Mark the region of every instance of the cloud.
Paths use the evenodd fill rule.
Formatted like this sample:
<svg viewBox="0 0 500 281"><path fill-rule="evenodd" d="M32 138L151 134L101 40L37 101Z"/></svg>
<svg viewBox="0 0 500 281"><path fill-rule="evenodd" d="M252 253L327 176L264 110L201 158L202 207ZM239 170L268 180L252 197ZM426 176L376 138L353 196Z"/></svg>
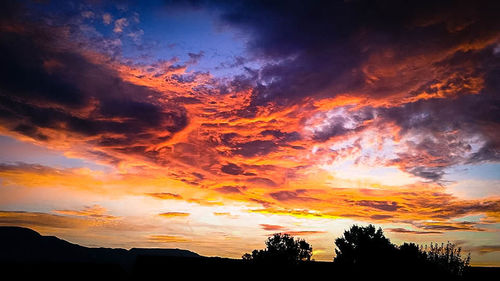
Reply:
<svg viewBox="0 0 500 281"><path fill-rule="evenodd" d="M164 213L160 213L159 216L167 218L178 217L186 217L190 215L190 213L182 212L166 212Z"/></svg>
<svg viewBox="0 0 500 281"><path fill-rule="evenodd" d="M112 18L111 14L107 13L104 13L102 16L103 23L107 25L111 24L112 20Z"/></svg>
<svg viewBox="0 0 500 281"><path fill-rule="evenodd" d="M187 126L188 122L185 109L180 105L158 103L154 97L159 97L160 93L143 86L139 86L124 80L116 70L111 67L97 63L77 49L63 46L59 43L66 39L59 29L42 25L35 27L28 23L19 26L37 31L29 33L2 29L1 50L0 55L6 67L0 76L1 95L0 118L1 125L5 130L24 135L38 141L56 144L61 141L71 139L94 147L92 153L100 153L109 156L109 161L117 161L111 154L121 154L124 159L123 154L139 154L154 162L157 155L155 151L147 152L148 148L143 143L153 144L163 142ZM26 59L25 53L30 53L30 59Z"/></svg>
<svg viewBox="0 0 500 281"><path fill-rule="evenodd" d="M97 214L97 217L94 211L89 211L84 209L84 211L76 211L76 213L69 211L55 212L59 214L53 214L41 212L11 211L0 211L0 225L25 227L37 230L43 232L69 232L73 231L80 232L84 232L90 229L126 231L134 231L138 229L137 225L132 224L124 221L119 217Z"/></svg>
<svg viewBox="0 0 500 281"><path fill-rule="evenodd" d="M257 177L254 177L250 178L245 180L245 181L254 185L259 186L275 187L278 186L273 180L267 178Z"/></svg>
<svg viewBox="0 0 500 281"><path fill-rule="evenodd" d="M427 235L439 234L443 234L443 232L439 231L426 231L410 230L403 228L386 228L385 230L389 231L390 232L408 234Z"/></svg>
<svg viewBox="0 0 500 281"><path fill-rule="evenodd" d="M204 52L202 51L198 52L200 53L188 53L188 55L189 59L188 64L197 64L202 57L204 56Z"/></svg>
<svg viewBox="0 0 500 281"><path fill-rule="evenodd" d="M268 129L261 132L260 134L264 136L272 136L276 139L284 143L292 142L297 141L302 139L302 136L297 132L283 132L280 130L272 130Z"/></svg>
<svg viewBox="0 0 500 281"><path fill-rule="evenodd" d="M378 201L362 200L355 203L358 205L363 206L364 206L381 210L393 212L398 210L400 207L396 202Z"/></svg>
<svg viewBox="0 0 500 281"><path fill-rule="evenodd" d="M272 152L277 150L278 146L274 142L265 140L255 140L253 141L239 143L235 144L235 149L234 147L233 153L244 156L245 157L249 157L264 156Z"/></svg>
<svg viewBox="0 0 500 281"><path fill-rule="evenodd" d="M56 210L53 212L64 215L88 217L98 219L114 219L117 217L110 215L106 214L107 210L101 206L97 205L92 205L94 206L87 206L82 210Z"/></svg>
<svg viewBox="0 0 500 281"><path fill-rule="evenodd" d="M178 200L182 200L182 196L178 194L162 192L163 193L147 193L148 196L151 196L155 198L162 199L167 199L165 200L171 199Z"/></svg>
<svg viewBox="0 0 500 281"><path fill-rule="evenodd" d="M232 163L230 163L225 165L224 164L221 168L221 171L227 174L236 175L242 174L243 173L243 169L237 165Z"/></svg>
<svg viewBox="0 0 500 281"><path fill-rule="evenodd" d="M321 234L328 233L324 231L314 231L310 230L298 231L294 231L286 230L287 228L283 226L278 225L264 224L260 224L261 228L264 230L268 231L279 232L288 234L292 236L307 236Z"/></svg>
<svg viewBox="0 0 500 281"><path fill-rule="evenodd" d="M498 160L498 118L495 109L499 105L495 60L498 34L489 27L499 25L495 15L490 10L496 6L490 2L472 3L451 7L446 3L422 1L404 7L396 1L381 3L362 1L339 3L323 2L314 4L280 1L270 8L263 2L244 1L238 4L224 3L200 4L221 10L220 21L249 33L248 48L256 58L269 62L254 74L248 74L245 84L252 91L250 104L239 112L244 116L256 117L259 110L268 107L276 112L294 104L304 104L304 100L317 100L334 99L344 95L359 97L358 101L367 106L335 107L319 114L321 122L310 126L315 141L324 142L336 137L357 134L372 125L380 127L396 123L398 137L412 140L401 144L402 150L391 163L409 173L430 181L441 181L447 168L454 165ZM243 143L234 152L249 158L277 151L277 142L255 140ZM279 135L276 130L264 130L266 136ZM328 16L323 13L323 9L330 10ZM485 108L484 113L473 108ZM366 9L372 11L370 15L365 14ZM246 80L236 76L235 81Z"/></svg>
<svg viewBox="0 0 500 281"><path fill-rule="evenodd" d="M271 207L273 205L272 203L267 201L254 198L248 198L249 202L252 202L257 203L261 205L263 206L261 207L267 208Z"/></svg>
<svg viewBox="0 0 500 281"><path fill-rule="evenodd" d="M333 215L331 215L323 213L316 212L312 212L308 210L291 210L283 209L269 208L265 208L263 209L254 209L249 211L249 212L254 213L269 214L274 215L284 215L291 216L299 218L303 218L324 219L337 219L340 217Z"/></svg>
<svg viewBox="0 0 500 281"><path fill-rule="evenodd" d="M118 33L122 33L124 28L128 26L129 24L127 19L125 18L122 18L115 20L113 32Z"/></svg>
<svg viewBox="0 0 500 281"><path fill-rule="evenodd" d="M36 212L12 211L0 211L0 224L5 225L13 225L31 228L46 228L69 229L76 229L85 227L86 223L84 219L77 218L73 218L51 214Z"/></svg>
<svg viewBox="0 0 500 281"><path fill-rule="evenodd" d="M190 242L191 240L180 236L162 235L151 235L149 238L150 241L160 243L183 243Z"/></svg>
<svg viewBox="0 0 500 281"><path fill-rule="evenodd" d="M341 3L326 1L310 3L279 1L270 7L265 1L244 1L237 4L228 2L211 4L222 10L221 20L232 26L246 31L250 36L247 47L256 57L273 60L261 69L257 87L253 91L253 104L260 104L277 99L284 100L291 100L304 97L334 95L346 92L360 91L375 96L393 94L397 91L408 90L416 83L410 79L420 71L418 67L406 75L409 79L404 78L396 82L397 87L392 89L385 85L389 77L384 73L376 72L377 66L370 71L371 65L365 66L373 57L387 53L391 55L385 64L404 60L406 56L417 56L424 52L433 53L445 52L470 41L470 34L477 34L471 45L494 36L495 31L485 32L489 25L496 25L495 15L490 11L492 4L488 2L449 7L446 3L423 1L409 5L403 5L396 1L377 3L367 1L345 2ZM432 72L428 72L428 79L422 82L433 81ZM441 40L429 40L438 36Z"/></svg>
<svg viewBox="0 0 500 281"><path fill-rule="evenodd" d="M440 231L484 231L484 229L476 227L477 223L469 222L461 222L455 223L449 222L451 223L445 222L432 222L428 223L423 223L418 226L424 229Z"/></svg>
<svg viewBox="0 0 500 281"><path fill-rule="evenodd" d="M408 140L405 144L405 151L399 152L397 157L391 162L417 176L436 181L442 178L446 168L460 164L468 164L498 161L498 134L495 128L499 127L496 109L500 103L500 98L495 94L499 88L492 88L488 85L480 95L465 95L449 100L424 100L379 111L381 117L387 122L395 122L401 130L399 134ZM491 81L486 83L491 86ZM479 112L477 108L483 108Z"/></svg>
<svg viewBox="0 0 500 281"><path fill-rule="evenodd" d="M301 194L304 194L308 192L304 190L296 190L294 191L282 191L270 193L269 196L278 201L306 201L304 202L313 201L318 201L319 199L314 198L305 196L301 196Z"/></svg>
<svg viewBox="0 0 500 281"><path fill-rule="evenodd" d="M213 214L214 216L218 216L230 218L236 219L240 217L239 216L231 214L230 212L214 212Z"/></svg>
<svg viewBox="0 0 500 281"><path fill-rule="evenodd" d="M281 231L287 228L285 228L285 227L277 225L264 224L260 224L260 225L263 230L270 231Z"/></svg>
<svg viewBox="0 0 500 281"><path fill-rule="evenodd" d="M91 19L95 17L95 13L91 11L83 11L82 13L81 11L81 16L84 18Z"/></svg>
<svg viewBox="0 0 500 281"><path fill-rule="evenodd" d="M478 252L482 255L492 253L499 252L500 250L500 245L484 245L480 246L476 246L469 249L476 252Z"/></svg>
<svg viewBox="0 0 500 281"><path fill-rule="evenodd" d="M320 125L313 127L313 138L318 141L326 141L333 137L342 136L351 133L357 133L365 127L364 123L374 119L374 110L370 108L365 108L351 112L349 111L349 107L341 107L328 111L325 115L324 119Z"/></svg>
<svg viewBox="0 0 500 281"><path fill-rule="evenodd" d="M329 233L325 231L311 231L305 230L307 231L286 231L285 233L290 235L293 236L310 236L315 235Z"/></svg>
<svg viewBox="0 0 500 281"><path fill-rule="evenodd" d="M230 194L234 193L238 194L242 194L243 192L246 188L245 186L224 186L220 187L215 189L215 190L220 193L225 194Z"/></svg>
<svg viewBox="0 0 500 281"><path fill-rule="evenodd" d="M439 192L436 187L430 188L411 186L405 190L401 188L377 189L361 190L353 188L304 189L282 190L269 192L269 188L276 188L264 184L216 186L210 189L201 189L195 187L197 197L192 197L193 187L175 185L176 180L165 176L158 176L131 174L124 174L117 178L101 178L102 175L88 170L74 169L55 169L43 166L23 164L25 165L0 165L0 175L3 185L7 188L20 186L42 190L49 188L61 188L65 190L78 192L82 191L89 192L102 196L145 195L162 200L179 200L203 206L222 206L228 203L227 199L260 204L265 209L256 209L252 211L263 213L311 218L335 219L342 217L370 222L376 220L381 223L388 222L395 223L399 222L410 223L421 229L441 231L445 230L478 231L484 230L486 226L499 221L500 202L496 199L485 198L472 200L464 200L444 192ZM108 215L103 209L94 206L78 210L59 210L67 214L95 216ZM483 226L467 223L458 223L452 221L466 216L484 214ZM176 193L162 192L143 192L148 189L152 190L165 189L165 183L173 184L183 196ZM111 192L106 186L119 186ZM137 183L144 187L141 192L137 190Z"/></svg>

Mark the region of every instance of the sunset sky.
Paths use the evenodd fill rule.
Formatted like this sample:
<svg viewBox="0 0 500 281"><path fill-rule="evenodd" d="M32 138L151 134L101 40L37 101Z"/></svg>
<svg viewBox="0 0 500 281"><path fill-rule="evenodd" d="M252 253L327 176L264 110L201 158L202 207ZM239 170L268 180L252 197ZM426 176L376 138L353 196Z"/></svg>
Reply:
<svg viewBox="0 0 500 281"><path fill-rule="evenodd" d="M410 241L422 244L451 241L472 254L472 265L500 265L500 28L500 1L298 1L0 1L0 225L20 225L85 246L183 248L208 256L240 258L243 253L262 248L267 235L282 231L307 240L313 246L315 260L333 260L335 239L353 224L381 226L394 244Z"/></svg>

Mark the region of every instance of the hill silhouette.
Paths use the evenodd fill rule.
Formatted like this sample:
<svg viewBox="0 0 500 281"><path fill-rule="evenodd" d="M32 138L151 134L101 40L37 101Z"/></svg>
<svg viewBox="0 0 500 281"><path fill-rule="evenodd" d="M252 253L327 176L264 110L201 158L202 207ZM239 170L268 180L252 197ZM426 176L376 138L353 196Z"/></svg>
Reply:
<svg viewBox="0 0 500 281"><path fill-rule="evenodd" d="M0 227L0 273L4 276L15 276L15 280L49 279L54 280L167 280L176 278L191 279L201 276L213 278L220 280L253 279L274 280L286 279L291 280L303 280L328 276L333 276L337 279L382 278L388 280L413 279L416 273L398 269L396 265L378 263L386 269L383 273L367 270L354 270L328 262L320 262L308 261L296 264L270 263L261 264L238 259L234 259L214 257L205 257L191 251L178 249L158 249L136 248L131 249L95 248L86 247L71 243L53 236L43 236L31 229L19 227ZM466 274L464 280L484 280L497 276L500 272L499 268L472 268ZM417 276L424 276L426 272L422 272ZM433 280L433 276L429 275L427 279Z"/></svg>
<svg viewBox="0 0 500 281"><path fill-rule="evenodd" d="M53 236L42 236L37 232L28 228L9 226L0 226L0 272L17 275L19 279L30 279L34 277L44 276L59 279L73 278L81 280L91 278L95 279L106 278L122 278L130 277L134 272L139 260L152 258L191 259L203 258L198 254L188 250L174 249L144 248L133 248L129 250L118 248L90 248L71 243Z"/></svg>
<svg viewBox="0 0 500 281"><path fill-rule="evenodd" d="M0 226L0 256L0 260L4 261L29 262L75 262L98 263L114 263L126 266L132 265L139 256L178 257L185 257L196 258L201 256L196 253L187 250L175 249L167 249L133 248L129 250L114 248L90 248L71 243L53 236L43 236L31 229L19 227Z"/></svg>

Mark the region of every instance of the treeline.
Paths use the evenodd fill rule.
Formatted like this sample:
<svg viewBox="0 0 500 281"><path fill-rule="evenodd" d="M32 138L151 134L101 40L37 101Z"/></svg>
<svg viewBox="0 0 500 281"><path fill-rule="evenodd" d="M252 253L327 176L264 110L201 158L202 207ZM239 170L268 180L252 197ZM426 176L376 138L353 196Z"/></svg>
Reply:
<svg viewBox="0 0 500 281"><path fill-rule="evenodd" d="M337 270L339 274L382 274L386 272L391 275L402 274L408 277L424 277L431 278L460 279L469 267L470 255L462 256L461 248L449 242L445 244L432 244L428 246L422 246L412 243L404 243L399 246L392 243L384 234L381 228L376 229L374 225L362 226L353 225L350 229L345 231L343 235L335 240L335 251L336 255L333 261L333 265ZM255 250L251 253L244 254L242 258L249 263L266 265L279 264L296 265L310 262L312 254L312 247L304 239L297 239L287 234L277 233L267 239L266 244L266 249L260 250Z"/></svg>

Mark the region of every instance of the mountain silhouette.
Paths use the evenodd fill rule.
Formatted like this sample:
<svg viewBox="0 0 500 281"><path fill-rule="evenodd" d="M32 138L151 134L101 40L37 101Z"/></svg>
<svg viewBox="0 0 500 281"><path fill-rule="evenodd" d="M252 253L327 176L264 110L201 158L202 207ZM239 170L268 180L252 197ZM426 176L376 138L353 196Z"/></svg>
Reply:
<svg viewBox="0 0 500 281"><path fill-rule="evenodd" d="M0 226L0 261L19 262L68 262L91 263L106 263L119 264L125 266L130 266L135 262L138 256L173 257L200 258L201 256L196 253L187 250L175 249L161 249L133 248L129 250L116 248L94 248L86 247L71 243L53 236L43 236L31 229L20 227Z"/></svg>

